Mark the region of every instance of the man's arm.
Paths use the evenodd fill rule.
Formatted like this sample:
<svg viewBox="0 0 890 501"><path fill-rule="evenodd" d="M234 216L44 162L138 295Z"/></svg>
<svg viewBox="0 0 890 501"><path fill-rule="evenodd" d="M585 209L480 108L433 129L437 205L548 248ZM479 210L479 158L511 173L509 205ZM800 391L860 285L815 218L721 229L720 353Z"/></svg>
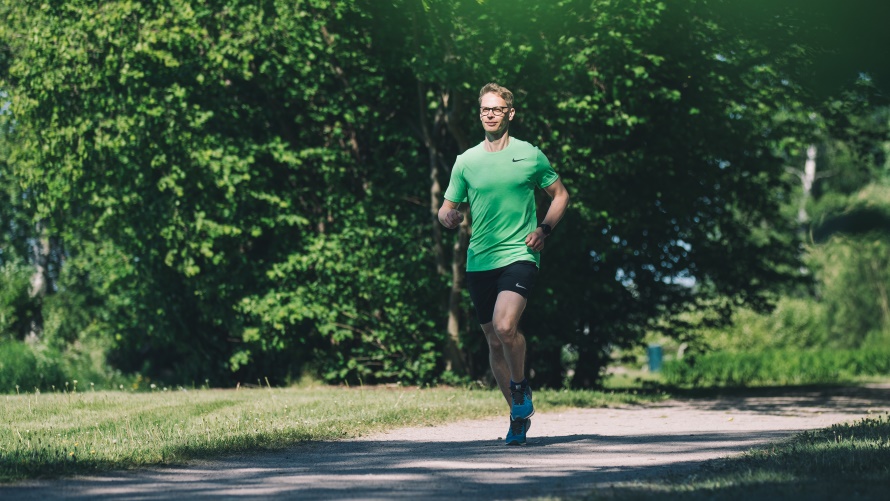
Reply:
<svg viewBox="0 0 890 501"><path fill-rule="evenodd" d="M438 219L442 225L449 229L455 229L463 220L463 214L458 210L459 204L446 199L444 199L443 203L438 212Z"/></svg>
<svg viewBox="0 0 890 501"><path fill-rule="evenodd" d="M541 224L546 224L554 229L564 215L569 203L570 196L560 178L556 181L544 189L552 199L550 206ZM529 234L526 239L526 245L530 248L536 251L542 250L544 246L544 241L547 236L539 226L535 231Z"/></svg>

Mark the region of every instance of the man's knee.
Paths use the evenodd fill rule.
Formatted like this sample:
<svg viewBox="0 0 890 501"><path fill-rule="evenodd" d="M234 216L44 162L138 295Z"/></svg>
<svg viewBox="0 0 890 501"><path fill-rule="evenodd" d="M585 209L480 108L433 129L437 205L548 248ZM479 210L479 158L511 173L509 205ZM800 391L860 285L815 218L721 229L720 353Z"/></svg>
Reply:
<svg viewBox="0 0 890 501"><path fill-rule="evenodd" d="M516 337L518 333L515 323L508 320L503 320L494 322L494 328L497 335L496 336L502 343L511 343Z"/></svg>

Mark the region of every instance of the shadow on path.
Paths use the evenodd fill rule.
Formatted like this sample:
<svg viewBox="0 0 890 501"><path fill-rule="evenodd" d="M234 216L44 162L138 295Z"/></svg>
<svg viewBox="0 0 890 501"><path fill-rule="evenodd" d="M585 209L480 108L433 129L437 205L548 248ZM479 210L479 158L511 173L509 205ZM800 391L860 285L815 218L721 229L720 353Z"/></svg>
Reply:
<svg viewBox="0 0 890 501"><path fill-rule="evenodd" d="M455 423L433 428L411 428L351 441L312 442L281 452L194 462L182 467L167 467L0 487L0 498L33 500L188 499L521 499L539 496L581 495L614 483L692 471L708 460L740 453L753 447L786 438L797 431L822 427L890 409L890 389L883 387L813 389L778 392L770 390L706 399L683 399L645 407L576 410L536 415L527 447L505 447L498 435L506 430L504 419Z"/></svg>

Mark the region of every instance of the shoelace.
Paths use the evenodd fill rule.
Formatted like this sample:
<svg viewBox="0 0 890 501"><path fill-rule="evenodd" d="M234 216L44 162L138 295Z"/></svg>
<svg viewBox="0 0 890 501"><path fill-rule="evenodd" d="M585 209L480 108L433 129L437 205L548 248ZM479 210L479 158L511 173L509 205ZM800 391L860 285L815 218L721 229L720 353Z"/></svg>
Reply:
<svg viewBox="0 0 890 501"><path fill-rule="evenodd" d="M512 434L517 435L521 435L524 430L525 424L525 420L521 419L516 419L511 421L510 425Z"/></svg>
<svg viewBox="0 0 890 501"><path fill-rule="evenodd" d="M525 398L525 392L521 388L511 389L511 393L514 405L520 405L524 404Z"/></svg>
<svg viewBox="0 0 890 501"><path fill-rule="evenodd" d="M525 403L525 392L520 389L514 390L509 393L513 396L513 405L521 405Z"/></svg>

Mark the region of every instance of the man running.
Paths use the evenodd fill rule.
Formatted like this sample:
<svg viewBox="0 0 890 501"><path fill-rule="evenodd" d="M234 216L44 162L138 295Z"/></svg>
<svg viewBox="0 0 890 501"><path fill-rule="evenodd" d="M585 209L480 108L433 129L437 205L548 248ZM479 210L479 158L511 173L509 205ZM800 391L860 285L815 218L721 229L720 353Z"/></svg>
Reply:
<svg viewBox="0 0 890 501"><path fill-rule="evenodd" d="M517 327L536 277L546 239L565 213L569 200L568 192L545 156L538 148L529 143L509 136L509 126L517 111L513 107L513 94L506 88L491 82L482 88L479 95L480 117L485 136L483 141L457 157L438 217L443 226L453 230L464 220L458 205L469 201L472 224L472 233L467 254L467 286L490 350L489 355L492 372L510 407L510 426L506 439L507 446L526 444L526 436L534 410L531 390L525 376L526 340ZM534 192L536 187L545 190L553 200L542 222L538 225Z"/></svg>

